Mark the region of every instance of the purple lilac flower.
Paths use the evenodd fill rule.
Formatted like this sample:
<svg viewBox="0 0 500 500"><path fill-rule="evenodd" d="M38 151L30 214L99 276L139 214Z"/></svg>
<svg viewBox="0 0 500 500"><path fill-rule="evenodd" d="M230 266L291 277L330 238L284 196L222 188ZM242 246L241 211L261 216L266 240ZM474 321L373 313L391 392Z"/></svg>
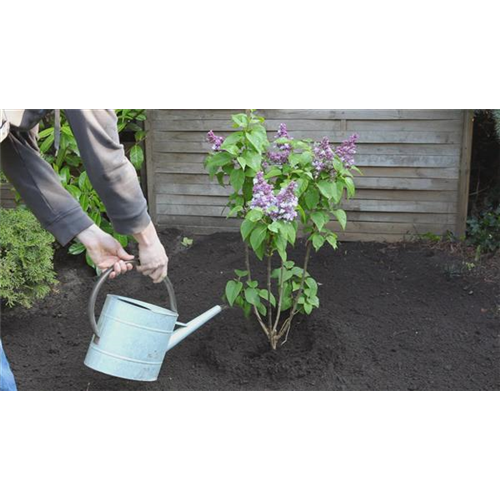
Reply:
<svg viewBox="0 0 500 500"><path fill-rule="evenodd" d="M331 148L329 143L329 139L325 136L320 143L315 143L313 150L315 157L313 161L313 164L318 174L330 166L334 156L333 150Z"/></svg>
<svg viewBox="0 0 500 500"><path fill-rule="evenodd" d="M271 151L268 154L268 158L271 163L275 165L281 165L285 164L288 160L290 154L290 150L285 150L283 151L279 151L275 152Z"/></svg>
<svg viewBox="0 0 500 500"><path fill-rule="evenodd" d="M274 196L272 187L264 178L263 172L258 172L254 179L253 196L251 203L251 208L261 208L267 214L271 208L276 206L276 197Z"/></svg>
<svg viewBox="0 0 500 500"><path fill-rule="evenodd" d="M220 151L221 146L224 141L224 137L218 136L216 136L212 130L208 132L207 137L207 141L212 144L212 149L215 151Z"/></svg>
<svg viewBox="0 0 500 500"><path fill-rule="evenodd" d="M291 152L291 144L279 144L274 147L277 147L277 151L270 151L267 155L270 162L275 165L282 165L287 163L289 156ZM289 135L286 124L281 123L277 132L275 139L280 139L282 138L292 140L292 137Z"/></svg>
<svg viewBox="0 0 500 500"><path fill-rule="evenodd" d="M340 159L344 163L345 167L349 168L353 166L355 162L354 157L356 153L356 142L359 137L356 133L350 137L350 139L343 142L342 145L336 148L335 153Z"/></svg>
<svg viewBox="0 0 500 500"><path fill-rule="evenodd" d="M272 187L265 179L263 172L258 172L254 179L253 198L251 202L251 208L259 208L274 221L281 220L289 222L295 220L297 216L296 209L298 202L295 192L297 186L296 182L292 182L284 188L276 195L274 195Z"/></svg>
<svg viewBox="0 0 500 500"><path fill-rule="evenodd" d="M298 215L296 209L298 203L298 199L295 193L297 186L296 182L292 181L291 183L280 191L276 197L276 203L277 209L271 214L272 220L282 220L290 222L296 219Z"/></svg>
<svg viewBox="0 0 500 500"><path fill-rule="evenodd" d="M288 126L284 123L281 123L277 132L277 135L274 137L277 139L281 138L292 139L288 132L287 127Z"/></svg>

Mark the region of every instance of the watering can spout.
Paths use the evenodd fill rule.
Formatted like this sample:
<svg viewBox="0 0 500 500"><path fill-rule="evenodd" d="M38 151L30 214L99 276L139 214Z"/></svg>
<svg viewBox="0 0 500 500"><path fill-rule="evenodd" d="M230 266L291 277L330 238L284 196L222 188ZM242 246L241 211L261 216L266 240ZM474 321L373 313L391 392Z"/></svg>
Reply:
<svg viewBox="0 0 500 500"><path fill-rule="evenodd" d="M182 327L175 330L171 337L168 349L173 348L188 336L199 328L222 311L222 306L216 306L211 309L207 311L191 321L186 325Z"/></svg>

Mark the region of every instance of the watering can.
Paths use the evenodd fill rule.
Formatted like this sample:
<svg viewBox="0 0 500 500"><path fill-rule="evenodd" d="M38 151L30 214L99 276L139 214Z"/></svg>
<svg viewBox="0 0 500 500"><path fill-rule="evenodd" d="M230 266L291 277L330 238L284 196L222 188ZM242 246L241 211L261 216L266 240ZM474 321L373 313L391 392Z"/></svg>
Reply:
<svg viewBox="0 0 500 500"><path fill-rule="evenodd" d="M95 317L95 302L101 288L114 268L110 268L101 275L91 294L88 307L89 318L94 332L84 363L88 368L116 377L138 381L156 381L166 354L172 348L222 311L222 306L216 306L186 324L178 322L177 304L172 283L167 276L164 281L169 295L169 309L121 296L108 294L97 323Z"/></svg>

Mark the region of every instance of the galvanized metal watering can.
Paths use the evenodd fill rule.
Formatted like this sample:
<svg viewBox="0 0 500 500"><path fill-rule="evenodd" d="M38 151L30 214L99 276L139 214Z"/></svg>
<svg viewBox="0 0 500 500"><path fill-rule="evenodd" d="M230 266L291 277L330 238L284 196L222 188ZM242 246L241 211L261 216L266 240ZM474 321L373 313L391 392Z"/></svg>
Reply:
<svg viewBox="0 0 500 500"><path fill-rule="evenodd" d="M84 362L86 366L100 372L120 378L139 381L156 381L167 352L208 321L221 312L221 306L216 306L186 324L178 322L177 304L173 287L168 277L165 281L169 297L169 309L121 296L108 294L97 323L95 317L95 303L99 291L113 269L110 268L100 276L90 296L88 312L94 334Z"/></svg>

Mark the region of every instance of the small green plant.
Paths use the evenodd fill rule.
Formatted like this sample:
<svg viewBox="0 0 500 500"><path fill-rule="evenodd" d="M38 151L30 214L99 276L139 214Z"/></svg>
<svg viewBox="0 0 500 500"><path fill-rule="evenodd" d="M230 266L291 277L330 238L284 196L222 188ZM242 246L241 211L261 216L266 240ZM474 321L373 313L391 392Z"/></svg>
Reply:
<svg viewBox="0 0 500 500"><path fill-rule="evenodd" d="M17 304L30 308L35 301L44 297L49 293L51 286L57 283L53 266L53 236L42 228L30 211L21 207L14 209L0 209L0 297L10 307Z"/></svg>
<svg viewBox="0 0 500 500"><path fill-rule="evenodd" d="M469 218L467 236L468 242L476 247L476 252L478 257L483 253L496 253L500 248L500 205L495 208L491 208L481 212L478 216Z"/></svg>
<svg viewBox="0 0 500 500"><path fill-rule="evenodd" d="M106 210L97 193L92 186L84 169L75 138L63 112L61 112L61 132L59 149L56 153L54 146L54 132L53 119L45 120L40 124L39 145L41 153L45 160L52 165L66 190L79 202L82 208L100 229L110 234L125 247L129 244L129 237L115 232L106 215ZM144 110L138 109L117 109L118 130L122 135L126 135L132 142L126 150L126 154L136 169L140 170L144 162L144 156L142 144L145 138L145 132L140 124L146 119ZM80 242L75 242L69 248L69 254L76 255L85 252L85 248ZM96 267L87 253L86 260L91 267Z"/></svg>
<svg viewBox="0 0 500 500"><path fill-rule="evenodd" d="M235 132L224 138L209 132L207 138L212 145L212 151L205 163L211 178L216 178L221 185L233 189L228 199L229 216L234 215L242 220L240 231L244 243L246 270L235 270L236 278L226 283L225 298L229 305L241 307L247 316L253 312L274 350L280 341L286 342L296 314L309 314L320 305L318 295L318 284L307 270L312 251L318 251L326 244L337 249L337 234L333 231L335 222L342 230L346 227L347 215L340 205L345 195L349 198L355 195L354 172L360 172L354 165L357 134L336 148L332 148L327 137L318 143L308 139L297 140L291 137L285 124L281 124L273 142L269 141L263 118L252 111L232 116ZM287 257L289 248L296 243L300 220L305 238L305 258L302 268ZM266 280L260 284L255 278L250 265L250 249L264 264ZM273 269L273 260L278 260L279 266Z"/></svg>
<svg viewBox="0 0 500 500"><path fill-rule="evenodd" d="M191 247L193 243L193 239L191 239L186 237L185 236L181 242L181 245L187 248Z"/></svg>
<svg viewBox="0 0 500 500"><path fill-rule="evenodd" d="M442 238L440 235L435 234L431 232L426 232L428 233L421 234L417 237L422 241L425 241L433 243L441 242Z"/></svg>

